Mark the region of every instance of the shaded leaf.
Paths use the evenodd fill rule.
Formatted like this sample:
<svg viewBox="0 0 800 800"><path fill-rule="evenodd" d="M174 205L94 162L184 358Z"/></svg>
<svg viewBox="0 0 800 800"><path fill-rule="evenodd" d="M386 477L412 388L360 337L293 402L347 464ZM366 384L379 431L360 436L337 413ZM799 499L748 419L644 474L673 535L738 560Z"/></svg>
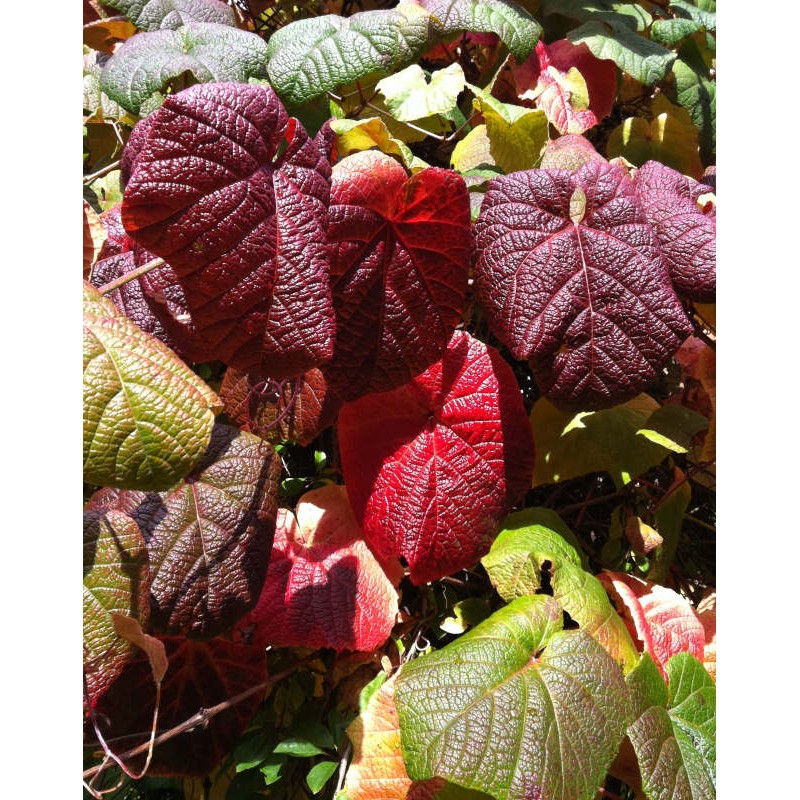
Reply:
<svg viewBox="0 0 800 800"><path fill-rule="evenodd" d="M220 639L198 642L182 637L165 637L163 641L168 656L169 666L162 686L158 720L159 728L169 729L183 722L202 709L209 709L266 680L266 660L263 652L257 648ZM201 725L155 747L148 775L206 776L231 749L262 700L263 692L256 692L248 698L234 704L211 718L206 726ZM147 741L151 727L156 694L150 665L145 654L127 665L119 677L98 703L97 714L101 730L107 740L125 736L125 750ZM127 763L131 769L142 769L144 756L138 756Z"/></svg>
<svg viewBox="0 0 800 800"><path fill-rule="evenodd" d="M716 84L704 74L694 69L682 59L677 59L673 67L675 81L677 102L688 111L699 133L700 151L704 163L708 163L716 158Z"/></svg>
<svg viewBox="0 0 800 800"><path fill-rule="evenodd" d="M199 461L208 444L215 415L221 408L218 398L169 348L141 331L88 283L84 283L84 454L84 481L101 485L160 490L173 485Z"/></svg>
<svg viewBox="0 0 800 800"><path fill-rule="evenodd" d="M145 534L151 567L151 625L154 630L170 635L188 634L205 639L228 628L256 604L264 583L275 526L277 483L280 473L280 461L271 446L259 438L226 425L216 425L207 452L187 479L170 492L161 494L127 491L119 494L112 503L131 515Z"/></svg>
<svg viewBox="0 0 800 800"><path fill-rule="evenodd" d="M397 592L381 566L363 539L350 507L345 488L336 484L309 491L300 498L295 515L284 509L279 510L274 542L267 577L257 605L237 626L238 631L260 646L271 644L278 647L328 647L338 650L373 650L383 644L391 633L398 611Z"/></svg>
<svg viewBox="0 0 800 800"><path fill-rule="evenodd" d="M373 150L354 154L334 166L328 234L332 287L338 327L333 360L323 368L327 380L337 394L347 400L369 393L389 390L402 384L440 358L460 317L466 296L470 248L469 198L463 178L446 169L428 168L410 177L394 159Z"/></svg>
<svg viewBox="0 0 800 800"><path fill-rule="evenodd" d="M254 374L287 377L300 374L329 358L333 351L334 319L329 285L325 230L330 188L330 163L296 120L289 118L274 92L265 86L223 83L194 87L169 98L149 123L144 141L137 139L138 150L122 204L122 219L128 233L146 249L166 259L179 278L207 360L219 360Z"/></svg>
<svg viewBox="0 0 800 800"><path fill-rule="evenodd" d="M667 667L669 684L668 689L653 662L645 654L640 665L628 678L636 706L635 718L628 731L639 765L644 792L650 800L712 800L716 797L715 774L716 770L715 723L716 698L714 685L698 661L688 654L673 656Z"/></svg>
<svg viewBox="0 0 800 800"><path fill-rule="evenodd" d="M219 24L192 22L173 30L163 29L136 35L119 47L103 68L100 79L100 88L113 100L130 112L140 113L157 94L165 94L170 81L188 73L199 83L232 81L245 83L249 77L267 77L265 68L267 45L256 34Z"/></svg>
<svg viewBox="0 0 800 800"><path fill-rule="evenodd" d="M637 434L673 452L683 454L688 452L693 436L708 427L708 420L700 414L682 406L676 405L670 405L655 410L647 420L646 426L639 430Z"/></svg>
<svg viewBox="0 0 800 800"><path fill-rule="evenodd" d="M149 575L147 554L143 537L134 520L122 511L112 510L86 510L83 522L83 659L87 693L91 703L111 685L128 661L136 657L135 648L119 636L115 630L112 613L125 614L146 624L149 614Z"/></svg>
<svg viewBox="0 0 800 800"><path fill-rule="evenodd" d="M416 59L440 27L437 21L423 9L413 3L401 3L394 9L357 12L346 18L333 15L297 20L277 30L270 38L267 53L270 83L286 102L300 104L341 85L350 83L373 73L393 73Z"/></svg>
<svg viewBox="0 0 800 800"><path fill-rule="evenodd" d="M83 278L88 281L92 267L98 256L106 237L105 230L97 214L84 199L83 204Z"/></svg>
<svg viewBox="0 0 800 800"><path fill-rule="evenodd" d="M596 640L626 672L633 668L640 658L621 618L616 614L603 587L596 577L583 569L575 537L555 512L541 508L528 508L507 517L490 551L481 561L498 593L507 601L544 591L552 596L581 628Z"/></svg>
<svg viewBox="0 0 800 800"><path fill-rule="evenodd" d="M136 33L136 27L123 17L116 17L92 22L84 25L83 30L83 44L97 51L109 54L113 53L117 44L128 39Z"/></svg>
<svg viewBox="0 0 800 800"><path fill-rule="evenodd" d="M395 697L400 720L403 752L410 777L418 779L440 776L469 788L484 791L501 800L531 797L583 800L593 799L616 753L630 719L629 697L620 669L593 639L581 631L562 631L562 609L551 597L530 596L518 598L445 648L405 664L398 678Z"/></svg>
<svg viewBox="0 0 800 800"><path fill-rule="evenodd" d="M542 33L542 27L520 4L506 0L419 0L419 4L428 10L443 26L443 32L447 35L463 31L481 32L497 34L518 61L524 60L533 50Z"/></svg>
<svg viewBox="0 0 800 800"><path fill-rule="evenodd" d="M342 465L353 509L368 541L382 557L401 556L409 561L411 581L418 585L472 565L488 551L501 517L528 489L534 455L520 392L511 369L498 352L462 331L455 331L443 359L401 387L390 392L368 395L342 407L339 418L339 437Z"/></svg>
<svg viewBox="0 0 800 800"><path fill-rule="evenodd" d="M116 633L125 640L133 644L145 653L148 659L155 684L160 685L168 668L168 661L165 647L163 642L155 637L145 634L140 624L137 620L123 614L112 613L113 622Z"/></svg>
<svg viewBox="0 0 800 800"><path fill-rule="evenodd" d="M703 627L690 604L680 595L668 588L622 573L605 570L599 578L611 595L621 613L625 612L629 629L643 651L648 653L666 677L666 664L673 655L686 652L702 660L705 637Z"/></svg>
<svg viewBox="0 0 800 800"><path fill-rule="evenodd" d="M477 296L488 317L490 328L517 359L528 359L542 393L560 407L577 410L605 408L630 399L653 382L692 328L673 290L654 233L636 199L633 182L620 167L591 160L575 172L556 170L530 170L499 177L491 182L475 226Z"/></svg>
<svg viewBox="0 0 800 800"><path fill-rule="evenodd" d="M414 64L377 82L376 88L383 96L387 107L394 118L400 121L413 121L437 114L446 114L454 108L459 94L465 87L465 79L462 67L456 62L446 68L432 72L429 82L419 64Z"/></svg>
<svg viewBox="0 0 800 800"><path fill-rule="evenodd" d="M103 0L104 4L115 8L125 14L141 31L152 31L160 29L176 29L191 22L212 23L235 26L236 20L233 9L222 0Z"/></svg>

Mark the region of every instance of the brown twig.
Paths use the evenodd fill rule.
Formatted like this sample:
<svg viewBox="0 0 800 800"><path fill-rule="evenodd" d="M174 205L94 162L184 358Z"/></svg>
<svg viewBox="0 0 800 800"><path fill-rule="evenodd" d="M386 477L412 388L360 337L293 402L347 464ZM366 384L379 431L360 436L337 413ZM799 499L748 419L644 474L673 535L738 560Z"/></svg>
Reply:
<svg viewBox="0 0 800 800"><path fill-rule="evenodd" d="M111 172L120 167L120 160L118 160L109 164L97 171L83 178L83 184L88 185L95 180Z"/></svg>
<svg viewBox="0 0 800 800"><path fill-rule="evenodd" d="M161 258L157 258L113 280L99 288L100 294L105 295L118 288L167 263Z"/></svg>

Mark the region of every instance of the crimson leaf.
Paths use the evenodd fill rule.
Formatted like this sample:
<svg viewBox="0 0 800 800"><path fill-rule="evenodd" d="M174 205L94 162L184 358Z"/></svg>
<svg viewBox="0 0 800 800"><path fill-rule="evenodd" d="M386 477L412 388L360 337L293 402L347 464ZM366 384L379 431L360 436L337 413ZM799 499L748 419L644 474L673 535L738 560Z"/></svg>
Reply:
<svg viewBox="0 0 800 800"><path fill-rule="evenodd" d="M154 116L135 160L123 200L122 217L127 232L148 250L167 260L181 281L192 317L207 355L247 371L281 377L299 374L332 356L335 324L329 286L325 234L330 186L330 164L298 121L289 117L274 92L266 86L220 83L193 87L169 98Z"/></svg>
<svg viewBox="0 0 800 800"><path fill-rule="evenodd" d="M634 183L639 201L648 219L655 229L673 284L679 293L697 302L716 302L716 215L706 214L697 202L698 197L710 190L706 184L699 183L656 161L648 161L636 172Z"/></svg>
<svg viewBox="0 0 800 800"><path fill-rule="evenodd" d="M528 170L496 178L490 183L475 228L477 250L476 283L478 298L486 310L493 333L508 346L515 358L530 360L539 388L555 404L566 409L587 410L613 406L635 396L652 382L692 329L672 286L655 237L636 198L633 182L620 167L592 160L575 172L559 170Z"/></svg>
<svg viewBox="0 0 800 800"><path fill-rule="evenodd" d="M338 326L335 356L324 372L338 394L348 400L368 393L386 391L402 384L440 358L460 317L466 294L470 249L470 221L468 191L462 178L450 170L428 168L410 178L396 160L375 150L352 154L333 169L329 233L333 290Z"/></svg>
<svg viewBox="0 0 800 800"><path fill-rule="evenodd" d="M383 557L402 556L409 562L411 579L416 585L436 579L473 564L489 550L500 518L530 485L534 454L528 422L514 375L499 353L462 331L455 332L442 359L408 383L390 392L368 395L343 406L338 422L342 465L353 509L368 541Z"/></svg>

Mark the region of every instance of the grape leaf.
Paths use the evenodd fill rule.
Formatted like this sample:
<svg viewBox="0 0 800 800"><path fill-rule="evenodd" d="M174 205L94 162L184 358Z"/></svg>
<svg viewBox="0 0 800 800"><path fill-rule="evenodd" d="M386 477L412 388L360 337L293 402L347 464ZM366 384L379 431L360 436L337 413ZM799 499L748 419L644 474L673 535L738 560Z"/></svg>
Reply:
<svg viewBox="0 0 800 800"><path fill-rule="evenodd" d="M408 776L403 758L398 714L394 703L395 677L388 680L374 693L361 713L348 727L347 734L353 746L353 754L340 799L341 800L432 800L445 782L440 778L434 778L424 781L412 782Z"/></svg>
<svg viewBox="0 0 800 800"><path fill-rule="evenodd" d="M263 651L255 647L218 638L205 642L198 642L182 637L163 637L169 664L162 687L158 718L159 729L167 730L178 725L203 709L208 709L266 681L266 660ZM202 725L158 745L154 751L148 774L154 776L192 776L205 777L230 750L257 709L263 697L263 690L232 704ZM142 654L128 665L97 704L97 719L105 739L125 738L126 750L147 741L152 722L156 694L150 664L146 655ZM130 769L140 770L145 756L140 755L127 762Z"/></svg>
<svg viewBox="0 0 800 800"><path fill-rule="evenodd" d="M397 592L365 542L353 515L344 487L331 484L308 492L300 498L294 515L283 508L279 512L269 569L257 606L237 624L237 630L249 630L252 626L251 641L262 646L269 644L279 647L328 647L337 650L371 651L381 646L391 633L398 611Z"/></svg>
<svg viewBox="0 0 800 800"><path fill-rule="evenodd" d="M297 20L277 30L270 38L267 52L269 79L278 94L288 103L301 104L340 85L351 83L372 73L392 73L415 60L440 28L438 23L427 11L412 3L401 3L393 9L357 12L346 18L333 15Z"/></svg>
<svg viewBox="0 0 800 800"><path fill-rule="evenodd" d="M581 630L562 631L562 608L551 598L539 595L518 598L445 648L405 664L396 682L395 700L399 714L403 753L410 778L419 780L436 776L488 793L499 800L521 800L525 798L587 800L594 798L618 749L630 719L629 694L619 668L601 646Z"/></svg>
<svg viewBox="0 0 800 800"><path fill-rule="evenodd" d="M463 31L480 32L497 34L518 61L524 60L533 50L542 33L542 27L520 4L506 0L419 0L419 4L428 10L443 25L443 32L447 35Z"/></svg>
<svg viewBox="0 0 800 800"><path fill-rule="evenodd" d="M332 355L335 324L329 284L325 231L330 188L330 163L295 118L289 118L272 89L257 85L221 83L193 87L169 98L153 117L134 163L122 206L122 219L128 233L144 247L167 260L179 278L207 360L217 359L258 376L288 377L303 373Z"/></svg>
<svg viewBox="0 0 800 800"><path fill-rule="evenodd" d="M220 390L220 397L230 420L245 430L275 444L288 440L306 446L334 422L342 402L331 390L321 370L313 369L298 378L288 381L258 380L235 368L230 368L226 371Z"/></svg>
<svg viewBox="0 0 800 800"><path fill-rule="evenodd" d="M583 569L579 552L573 545L576 539L556 513L544 508L528 508L508 516L490 551L481 561L498 593L507 601L527 595L539 593L546 581L554 598L581 628L599 642L626 673L638 663L639 655L622 620L614 610L602 585L596 577Z"/></svg>
<svg viewBox="0 0 800 800"><path fill-rule="evenodd" d="M707 191L707 187L656 161L648 161L635 173L634 183L641 206L655 231L674 286L679 293L697 302L716 302L716 217L703 212L696 200L700 194Z"/></svg>
<svg viewBox="0 0 800 800"><path fill-rule="evenodd" d="M231 81L246 82L249 77L266 77L266 43L255 34L220 24L193 22L174 30L165 29L137 34L120 46L106 63L100 77L100 89L128 111L139 114L156 95L165 93L169 81L189 72L198 83Z"/></svg>
<svg viewBox="0 0 800 800"><path fill-rule="evenodd" d="M191 22L214 23L235 26L236 20L233 9L222 0L104 0L104 4L123 12L141 31L152 31L160 29L175 29Z"/></svg>
<svg viewBox="0 0 800 800"><path fill-rule="evenodd" d="M440 358L460 317L466 296L470 249L470 226L468 193L463 178L446 169L428 168L410 177L395 159L373 150L350 155L334 167L328 233L332 286L338 328L334 356L323 372L337 395L349 400L368 393L386 391L402 384Z"/></svg>
<svg viewBox="0 0 800 800"><path fill-rule="evenodd" d="M413 154L404 142L392 136L384 121L376 116L364 119L333 119L330 123L331 128L336 135L336 146L338 154L342 158L355 152L376 148L382 152L398 158L409 171L415 172L424 167L424 162Z"/></svg>
<svg viewBox="0 0 800 800"><path fill-rule="evenodd" d="M619 166L591 160L575 172L556 170L530 170L496 178L490 183L475 228L477 297L487 312L491 329L517 359L529 359L538 385L545 396L561 408L579 410L606 408L628 400L653 382L692 328L673 290L654 233L636 199L633 182Z"/></svg>
<svg viewBox="0 0 800 800"><path fill-rule="evenodd" d="M431 73L430 81L426 81L425 73L417 63L377 82L376 88L383 96L387 107L397 121L413 121L437 114L446 114L454 108L459 94L465 87L465 77L462 67L456 62L448 67Z"/></svg>
<svg viewBox="0 0 800 800"><path fill-rule="evenodd" d="M84 282L84 365L83 370L84 442L83 447L84 481L101 485L159 490L170 487L191 470L206 450L215 416L222 408L218 398L169 348L146 334L118 312L114 305L89 284Z"/></svg>
<svg viewBox="0 0 800 800"><path fill-rule="evenodd" d="M627 731L638 761L643 789L648 800L713 800L716 796L715 775L716 769L715 722L716 696L714 684L696 659L686 653L671 658L667 666L668 688L653 661L646 654L637 669L627 677L635 707L635 718Z"/></svg>
<svg viewBox="0 0 800 800"><path fill-rule="evenodd" d="M216 425L207 452L189 476L170 492L156 493L125 491L117 494L112 506L131 515L145 535L150 562L151 584L150 624L155 631L169 635L189 634L198 638L209 638L230 627L256 604L264 583L275 526L277 486L281 464L272 447L259 438L226 425Z"/></svg>
<svg viewBox="0 0 800 800"><path fill-rule="evenodd" d="M403 556L409 563L412 583L418 584L434 580L475 563L489 549L501 517L524 494L529 485L534 455L521 397L513 372L497 351L460 330L455 332L442 359L406 384L390 392L368 395L343 406L339 418L339 436L342 466L353 509L368 541L382 557Z"/></svg>
<svg viewBox="0 0 800 800"><path fill-rule="evenodd" d="M144 539L134 520L123 512L113 509L85 511L83 526L83 629L84 675L90 704L111 685L126 664L136 656L135 648L116 634L111 614L115 612L131 616L146 625L149 615L149 571Z"/></svg>
<svg viewBox="0 0 800 800"><path fill-rule="evenodd" d="M566 134L548 142L542 154L541 169L564 169L572 171L577 171L588 161L592 160L604 162L605 160L587 139L580 135Z"/></svg>
<svg viewBox="0 0 800 800"><path fill-rule="evenodd" d="M666 587L643 580L630 575L605 570L598 578L610 594L620 612L625 611L631 633L666 676L666 664L674 654L686 652L702 660L705 641L705 632L692 607L681 595Z"/></svg>

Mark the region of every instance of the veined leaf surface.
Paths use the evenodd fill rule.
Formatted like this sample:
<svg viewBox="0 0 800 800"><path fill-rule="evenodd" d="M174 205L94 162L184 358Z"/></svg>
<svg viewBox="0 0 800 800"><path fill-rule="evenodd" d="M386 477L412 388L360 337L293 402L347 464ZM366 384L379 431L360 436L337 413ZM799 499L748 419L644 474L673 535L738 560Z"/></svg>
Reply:
<svg viewBox="0 0 800 800"><path fill-rule="evenodd" d="M176 29L190 22L214 23L235 26L236 20L233 9L222 0L106 0L104 4L121 11L142 31L151 31L161 29Z"/></svg>

